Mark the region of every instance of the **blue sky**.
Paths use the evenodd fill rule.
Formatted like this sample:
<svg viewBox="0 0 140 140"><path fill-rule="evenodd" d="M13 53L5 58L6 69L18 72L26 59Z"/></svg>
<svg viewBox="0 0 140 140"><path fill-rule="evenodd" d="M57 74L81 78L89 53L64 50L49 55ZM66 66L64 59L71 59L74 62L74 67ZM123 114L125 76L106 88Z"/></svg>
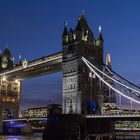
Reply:
<svg viewBox="0 0 140 140"><path fill-rule="evenodd" d="M102 25L102 30L104 41L104 56L107 52L111 53L112 62L112 66L114 70L131 81L137 84L140 84L140 16L140 0L73 0L6 0L0 0L0 47L2 51L8 42L12 55L14 56L16 61L18 61L18 55L21 54L23 58L26 58L27 60L31 60L57 52L61 50L62 46L62 41L61 39L65 20L68 21L68 27L75 28L79 16L82 10L85 10L85 15L87 18L88 23L94 34L96 39L98 35L98 26ZM61 91L62 85L61 81L62 73L57 73L52 75L23 81L22 93L22 97L21 108L28 106L33 106L38 104L40 106L48 104L49 98L52 98L52 102L61 102Z"/></svg>

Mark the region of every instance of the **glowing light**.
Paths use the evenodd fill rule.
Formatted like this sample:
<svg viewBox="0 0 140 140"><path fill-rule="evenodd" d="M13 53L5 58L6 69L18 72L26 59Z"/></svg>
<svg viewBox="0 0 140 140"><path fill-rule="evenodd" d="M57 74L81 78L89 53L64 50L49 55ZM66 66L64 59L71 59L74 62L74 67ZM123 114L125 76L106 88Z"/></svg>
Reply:
<svg viewBox="0 0 140 140"><path fill-rule="evenodd" d="M19 59L21 59L21 55L19 55Z"/></svg>
<svg viewBox="0 0 140 140"><path fill-rule="evenodd" d="M81 15L84 15L85 14L85 10L82 10L81 13Z"/></svg>
<svg viewBox="0 0 140 140"><path fill-rule="evenodd" d="M96 75L94 73L90 72L89 75L89 77L95 79L96 77Z"/></svg>
<svg viewBox="0 0 140 140"><path fill-rule="evenodd" d="M100 33L102 29L101 25L100 24L98 28L99 32Z"/></svg>
<svg viewBox="0 0 140 140"><path fill-rule="evenodd" d="M3 75L2 81L6 81L6 77L4 76Z"/></svg>
<svg viewBox="0 0 140 140"><path fill-rule="evenodd" d="M67 21L66 20L64 24L65 24L66 27L67 25Z"/></svg>
<svg viewBox="0 0 140 140"><path fill-rule="evenodd" d="M20 82L16 79L15 82L16 83Z"/></svg>

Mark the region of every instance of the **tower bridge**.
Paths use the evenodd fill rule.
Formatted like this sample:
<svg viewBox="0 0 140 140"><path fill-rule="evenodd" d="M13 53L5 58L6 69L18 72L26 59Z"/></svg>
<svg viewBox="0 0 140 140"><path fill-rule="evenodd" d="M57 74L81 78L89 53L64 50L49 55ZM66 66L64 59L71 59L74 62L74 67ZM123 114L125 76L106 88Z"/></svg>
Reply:
<svg viewBox="0 0 140 140"><path fill-rule="evenodd" d="M130 110L134 110L133 103L140 103L139 99L140 91L139 87L138 87L115 73L114 72L111 67L111 58L109 54L107 55L106 64L104 66L103 57L103 42L104 42L101 30L101 27L99 27L99 34L96 40L93 33L88 25L85 15L80 15L75 29L70 28L68 31L67 25L64 26L64 30L62 36L62 51L52 54L48 56L44 56L32 61L23 60L20 58L19 64L15 64L9 49L6 48L0 58L0 92L1 96L0 100L1 110L3 115L5 119L9 117L18 118L18 116L21 92L21 81L25 79L49 74L55 72L62 71L63 75L62 101L63 113L66 114L92 114L96 115L109 114L120 109L116 105L117 99L121 107L123 98L126 98L130 103ZM138 113L135 115L139 115ZM109 111L112 110L112 112Z"/></svg>

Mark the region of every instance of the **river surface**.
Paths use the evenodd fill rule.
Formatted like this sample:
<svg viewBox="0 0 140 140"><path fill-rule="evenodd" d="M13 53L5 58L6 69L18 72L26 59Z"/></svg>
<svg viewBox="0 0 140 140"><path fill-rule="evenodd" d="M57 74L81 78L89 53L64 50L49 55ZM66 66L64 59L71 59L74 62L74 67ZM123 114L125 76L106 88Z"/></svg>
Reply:
<svg viewBox="0 0 140 140"><path fill-rule="evenodd" d="M42 138L41 134L37 135L36 134L32 136L4 136L0 135L0 140L42 140Z"/></svg>

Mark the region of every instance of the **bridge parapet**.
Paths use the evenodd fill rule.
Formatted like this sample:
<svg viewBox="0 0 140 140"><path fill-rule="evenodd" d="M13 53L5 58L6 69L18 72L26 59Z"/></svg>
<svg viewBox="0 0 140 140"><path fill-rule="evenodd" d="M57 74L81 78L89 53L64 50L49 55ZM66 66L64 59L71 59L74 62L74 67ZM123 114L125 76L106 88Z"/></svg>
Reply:
<svg viewBox="0 0 140 140"><path fill-rule="evenodd" d="M114 140L118 139L119 140L119 139L128 140L128 139L132 140L139 139L140 133L140 132L136 132L132 131L133 132L123 132L109 133L94 134L88 134L85 138L85 140L92 140L94 138L96 140L105 140L103 139L108 140Z"/></svg>

